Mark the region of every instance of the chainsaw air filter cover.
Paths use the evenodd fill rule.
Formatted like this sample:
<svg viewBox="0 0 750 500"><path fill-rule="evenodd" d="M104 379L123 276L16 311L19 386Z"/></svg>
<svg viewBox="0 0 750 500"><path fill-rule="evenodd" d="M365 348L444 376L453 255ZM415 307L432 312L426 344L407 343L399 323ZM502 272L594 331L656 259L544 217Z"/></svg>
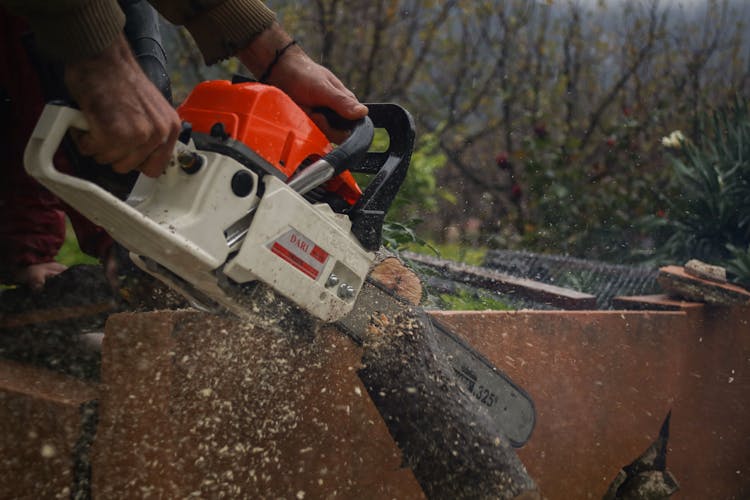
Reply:
<svg viewBox="0 0 750 500"><path fill-rule="evenodd" d="M182 120L191 123L193 133L210 137L214 143L233 143L236 155L244 156L257 167L285 181L292 177L296 172L329 153L333 148L327 138L301 108L278 88L254 82L235 83L221 80L203 82L196 87L177 110ZM325 190L336 194L350 206L358 201L362 193L350 172L344 171L324 184ZM194 137L199 148L201 141Z"/></svg>

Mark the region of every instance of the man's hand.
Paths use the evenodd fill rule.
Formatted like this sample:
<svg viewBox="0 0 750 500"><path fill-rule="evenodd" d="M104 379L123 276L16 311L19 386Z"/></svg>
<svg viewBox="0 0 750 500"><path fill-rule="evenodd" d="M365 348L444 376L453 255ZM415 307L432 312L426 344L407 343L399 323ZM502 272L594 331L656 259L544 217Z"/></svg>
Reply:
<svg viewBox="0 0 750 500"><path fill-rule="evenodd" d="M357 120L367 115L367 108L356 97L331 71L316 63L296 44L288 48L271 69L267 82L279 88L289 95L300 107L310 114L314 107L328 107L344 118L350 120ZM265 72L275 57L276 52L291 42L291 37L283 31L278 24L274 25L259 35L244 49L239 52L238 56L245 66L255 75L259 76ZM346 132L331 128L322 115L314 114L310 116L331 140L338 143L346 137Z"/></svg>
<svg viewBox="0 0 750 500"><path fill-rule="evenodd" d="M65 81L72 98L78 103L90 126L89 132L74 133L74 139L81 153L92 157L99 164L111 164L116 172L125 173L136 169L151 177L158 177L165 169L180 130L180 121L177 113L145 75L134 58L124 36L120 36L102 53L94 57L68 64L65 70Z"/></svg>
<svg viewBox="0 0 750 500"><path fill-rule="evenodd" d="M67 267L57 262L49 262L31 265L20 269L13 274L14 282L22 285L26 285L33 290L37 291L42 289L47 279L64 271Z"/></svg>

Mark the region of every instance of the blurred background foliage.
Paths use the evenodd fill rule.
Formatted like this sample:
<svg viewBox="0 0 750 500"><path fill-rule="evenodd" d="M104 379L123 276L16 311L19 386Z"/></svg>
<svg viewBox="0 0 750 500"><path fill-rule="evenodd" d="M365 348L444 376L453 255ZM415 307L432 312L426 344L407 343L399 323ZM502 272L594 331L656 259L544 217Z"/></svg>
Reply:
<svg viewBox="0 0 750 500"><path fill-rule="evenodd" d="M619 262L713 255L738 268L750 267L746 239L699 232L716 226L714 217L723 216L721 227L742 223L746 235L748 204L722 207L743 212L733 217L699 205L709 200L682 192L692 182L686 170L701 170L733 147L718 140L722 135L707 117L749 91L750 63L747 25L750 7L744 0L664 1L486 0L460 3L455 0L317 0L313 2L268 1L284 26L314 58L332 69L364 102L395 101L411 111L417 124L418 145L410 175L391 217L403 225L393 244L403 246L427 239L435 246L517 248ZM183 29L165 28L177 101L198 81L243 71L234 59L207 69ZM679 129L694 149L668 150L660 139ZM738 171L721 170L717 175L722 183L748 182ZM699 240L715 238L709 252ZM725 112L720 119L733 120L739 115ZM690 222L677 217L689 211ZM724 190L715 194L728 203Z"/></svg>

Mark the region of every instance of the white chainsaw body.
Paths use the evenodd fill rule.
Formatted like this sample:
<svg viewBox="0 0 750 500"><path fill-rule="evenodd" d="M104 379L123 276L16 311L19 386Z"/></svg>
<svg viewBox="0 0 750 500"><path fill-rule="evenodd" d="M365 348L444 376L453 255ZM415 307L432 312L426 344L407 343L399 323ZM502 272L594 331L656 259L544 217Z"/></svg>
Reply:
<svg viewBox="0 0 750 500"><path fill-rule="evenodd" d="M140 176L128 200L124 202L93 183L61 173L53 165L52 158L69 127L87 129L80 112L63 106L47 105L33 133L25 153L25 164L28 172L51 191L101 227L128 250L137 265L194 301L205 304L206 298L242 316L244 305L235 299L241 285L259 280L314 316L328 322L336 321L351 310L375 256L362 247L351 232L351 223L346 215L335 214L327 204L311 204L281 180L267 174L261 178L231 157L215 152L196 151L192 146L179 144L165 173L157 179ZM188 173L177 160L181 154L197 155L202 165L195 173ZM241 171L246 187L239 195L232 187L233 178Z"/></svg>

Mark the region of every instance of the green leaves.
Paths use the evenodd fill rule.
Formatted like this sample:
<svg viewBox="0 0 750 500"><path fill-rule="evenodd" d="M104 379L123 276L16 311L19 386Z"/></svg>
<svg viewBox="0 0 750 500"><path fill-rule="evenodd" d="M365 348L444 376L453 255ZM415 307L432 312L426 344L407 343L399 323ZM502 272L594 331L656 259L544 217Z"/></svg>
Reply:
<svg viewBox="0 0 750 500"><path fill-rule="evenodd" d="M662 220L661 229L666 238L656 253L659 259L682 262L694 257L726 268L733 274L737 282L750 283L750 255L747 250L750 243L750 117L747 100L738 98L732 105L718 110L710 116L701 118L698 127L701 133L696 143L684 142L680 151L671 159L674 177L669 206L669 218Z"/></svg>
<svg viewBox="0 0 750 500"><path fill-rule="evenodd" d="M439 199L444 199L448 197L443 195L443 190L436 185L437 171L444 167L447 161L444 155L439 150L437 144L437 137L433 134L426 133L421 135L414 151L406 178L390 210L390 217L396 219L404 219L407 215L412 216L415 212L421 215L426 215L434 211L437 207Z"/></svg>
<svg viewBox="0 0 750 500"><path fill-rule="evenodd" d="M750 246L745 249L729 245L728 248L733 257L724 264L730 276L734 276L734 281L746 287L750 288Z"/></svg>
<svg viewBox="0 0 750 500"><path fill-rule="evenodd" d="M423 221L420 219L412 219L404 223L398 222L391 220L387 220L384 224L382 234L384 246L394 251L400 251L411 245L415 245L424 246L430 249L437 255L440 253L431 245L417 235L413 228Z"/></svg>

